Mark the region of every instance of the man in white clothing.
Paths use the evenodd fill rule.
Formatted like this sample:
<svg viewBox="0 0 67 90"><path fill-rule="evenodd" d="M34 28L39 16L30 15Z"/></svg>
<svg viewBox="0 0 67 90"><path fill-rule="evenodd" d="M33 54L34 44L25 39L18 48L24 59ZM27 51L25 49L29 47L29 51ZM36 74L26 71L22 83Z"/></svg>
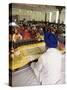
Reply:
<svg viewBox="0 0 67 90"><path fill-rule="evenodd" d="M40 83L40 84L45 85L43 84L48 85L59 84L63 84L64 83L62 79L62 69L61 71L62 67L62 56L61 52L57 49L57 39L55 35L49 32L48 32L44 34L45 39L44 40L46 44L47 49L45 53L43 55L42 54L38 60L38 62L34 63L31 64L31 68L32 68L37 78L38 81L39 79Z"/></svg>

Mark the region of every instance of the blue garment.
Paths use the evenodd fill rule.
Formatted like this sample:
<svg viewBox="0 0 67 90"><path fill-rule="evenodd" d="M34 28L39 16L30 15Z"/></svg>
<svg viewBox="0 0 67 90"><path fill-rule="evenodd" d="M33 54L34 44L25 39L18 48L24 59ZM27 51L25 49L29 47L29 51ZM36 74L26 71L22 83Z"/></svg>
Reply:
<svg viewBox="0 0 67 90"><path fill-rule="evenodd" d="M57 46L57 37L53 34L50 32L46 32L44 35L44 40L46 44L49 48L56 48Z"/></svg>

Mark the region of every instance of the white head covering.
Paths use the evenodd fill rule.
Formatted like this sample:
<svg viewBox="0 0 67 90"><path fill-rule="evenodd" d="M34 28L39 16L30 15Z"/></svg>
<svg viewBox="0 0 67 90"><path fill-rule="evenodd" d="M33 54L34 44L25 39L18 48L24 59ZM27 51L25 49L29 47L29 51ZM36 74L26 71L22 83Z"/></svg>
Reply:
<svg viewBox="0 0 67 90"><path fill-rule="evenodd" d="M15 23L15 22L11 22L10 24L9 22L9 26L13 26L18 27L20 26Z"/></svg>

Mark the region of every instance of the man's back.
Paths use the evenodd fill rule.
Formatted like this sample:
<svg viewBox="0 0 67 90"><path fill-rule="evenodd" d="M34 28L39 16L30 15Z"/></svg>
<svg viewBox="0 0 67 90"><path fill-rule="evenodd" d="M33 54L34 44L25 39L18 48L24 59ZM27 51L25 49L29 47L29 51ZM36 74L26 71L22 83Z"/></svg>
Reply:
<svg viewBox="0 0 67 90"><path fill-rule="evenodd" d="M62 61L62 56L60 52L61 51L56 50L58 49L53 48L49 48L46 53L45 53L38 59L41 60L42 60L42 64L43 64L40 75L40 80L42 83L43 84L55 84L59 82L59 80L61 80L62 75L61 77L62 73L61 75Z"/></svg>

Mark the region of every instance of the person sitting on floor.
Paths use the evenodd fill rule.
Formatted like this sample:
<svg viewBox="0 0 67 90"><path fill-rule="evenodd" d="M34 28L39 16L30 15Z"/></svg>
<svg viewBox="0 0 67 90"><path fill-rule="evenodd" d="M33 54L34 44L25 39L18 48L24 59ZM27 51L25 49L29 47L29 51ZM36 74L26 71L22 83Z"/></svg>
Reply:
<svg viewBox="0 0 67 90"><path fill-rule="evenodd" d="M18 29L15 28L15 33L13 35L12 41L14 42L18 42L16 41L22 40L22 37L18 30Z"/></svg>
<svg viewBox="0 0 67 90"><path fill-rule="evenodd" d="M47 48L46 52L45 52L39 57L38 62L34 63L36 62L31 63L31 67L35 74L37 78L40 82L40 84L45 85L43 84L47 85L58 84L63 84L64 83L62 75L62 70L61 72L62 66L62 56L61 52L57 49L57 39L55 35L50 32L46 32L44 35L45 39L44 40L46 44L46 48Z"/></svg>
<svg viewBox="0 0 67 90"><path fill-rule="evenodd" d="M30 40L31 39L31 35L27 28L25 28L23 38L25 40Z"/></svg>

